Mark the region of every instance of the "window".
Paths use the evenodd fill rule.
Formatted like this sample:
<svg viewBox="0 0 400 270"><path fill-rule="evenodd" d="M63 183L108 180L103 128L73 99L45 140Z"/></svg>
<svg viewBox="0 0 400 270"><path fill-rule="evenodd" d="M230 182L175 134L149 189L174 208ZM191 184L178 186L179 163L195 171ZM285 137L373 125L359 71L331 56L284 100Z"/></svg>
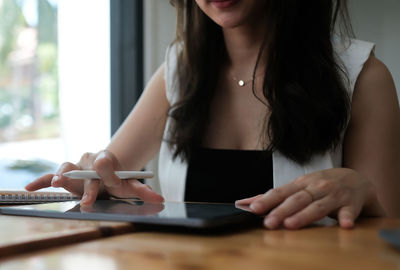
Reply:
<svg viewBox="0 0 400 270"><path fill-rule="evenodd" d="M109 31L110 19L109 0L0 0L0 188L20 188L41 174L54 171L62 161L69 160L75 163L83 151L96 151L106 146L110 136L110 35Z"/></svg>

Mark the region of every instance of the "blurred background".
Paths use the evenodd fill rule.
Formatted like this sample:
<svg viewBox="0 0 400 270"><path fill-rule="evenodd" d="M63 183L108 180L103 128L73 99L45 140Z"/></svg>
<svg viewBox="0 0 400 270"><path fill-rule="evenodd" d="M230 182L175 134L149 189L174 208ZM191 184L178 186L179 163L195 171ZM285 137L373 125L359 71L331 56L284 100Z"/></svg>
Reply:
<svg viewBox="0 0 400 270"><path fill-rule="evenodd" d="M42 173L55 172L58 165L64 161L76 162L82 153L89 151L95 152L105 147L111 136L135 103L145 84L164 59L165 49L174 37L175 16L173 7L165 0L0 0L0 189L20 189ZM376 54L391 70L398 92L400 88L400 0L349 0L350 15L357 38L376 43ZM156 159L149 166L156 171ZM157 182L151 181L152 185L157 189Z"/></svg>
<svg viewBox="0 0 400 270"><path fill-rule="evenodd" d="M92 152L104 148L110 137L110 8L108 0L0 0L0 189L19 189L39 175L49 172L54 172L60 163L67 160L77 161L82 148Z"/></svg>

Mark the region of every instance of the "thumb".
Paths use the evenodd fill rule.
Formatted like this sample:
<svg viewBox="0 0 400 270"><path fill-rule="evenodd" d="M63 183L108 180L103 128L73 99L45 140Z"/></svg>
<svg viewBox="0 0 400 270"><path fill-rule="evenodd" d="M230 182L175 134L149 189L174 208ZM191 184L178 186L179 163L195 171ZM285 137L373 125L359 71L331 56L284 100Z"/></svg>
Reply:
<svg viewBox="0 0 400 270"><path fill-rule="evenodd" d="M260 194L252 197L251 197L239 200L236 201L235 204L240 205L248 205L252 203L252 202L256 200L264 194Z"/></svg>
<svg viewBox="0 0 400 270"><path fill-rule="evenodd" d="M133 193L142 200L148 202L156 203L160 203L164 201L164 198L159 194L153 191L148 185L140 183L140 182L136 180L132 180L128 182L132 188L132 193Z"/></svg>
<svg viewBox="0 0 400 270"><path fill-rule="evenodd" d="M341 228L350 229L354 227L354 222L357 216L356 211L354 206L344 206L338 210L338 220Z"/></svg>

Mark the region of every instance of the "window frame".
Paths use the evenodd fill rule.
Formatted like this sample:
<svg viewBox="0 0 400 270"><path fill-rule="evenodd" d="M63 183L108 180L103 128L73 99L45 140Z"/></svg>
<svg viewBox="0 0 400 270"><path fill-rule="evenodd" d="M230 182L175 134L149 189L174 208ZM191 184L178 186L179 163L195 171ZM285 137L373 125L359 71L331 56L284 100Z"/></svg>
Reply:
<svg viewBox="0 0 400 270"><path fill-rule="evenodd" d="M143 0L110 0L110 51L111 96L111 136L115 133L124 120L128 115L139 98L143 90L143 76L144 72L143 47Z"/></svg>

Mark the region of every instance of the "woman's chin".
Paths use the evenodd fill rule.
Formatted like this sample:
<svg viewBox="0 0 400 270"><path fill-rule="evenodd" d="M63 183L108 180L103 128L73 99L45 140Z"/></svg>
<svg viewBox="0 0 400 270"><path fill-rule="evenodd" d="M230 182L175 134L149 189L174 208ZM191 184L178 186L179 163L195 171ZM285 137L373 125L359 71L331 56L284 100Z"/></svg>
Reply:
<svg viewBox="0 0 400 270"><path fill-rule="evenodd" d="M220 16L219 18L215 18L214 21L217 24L221 27L225 29L229 29L239 27L243 25L243 20L240 18L235 17L231 16Z"/></svg>

